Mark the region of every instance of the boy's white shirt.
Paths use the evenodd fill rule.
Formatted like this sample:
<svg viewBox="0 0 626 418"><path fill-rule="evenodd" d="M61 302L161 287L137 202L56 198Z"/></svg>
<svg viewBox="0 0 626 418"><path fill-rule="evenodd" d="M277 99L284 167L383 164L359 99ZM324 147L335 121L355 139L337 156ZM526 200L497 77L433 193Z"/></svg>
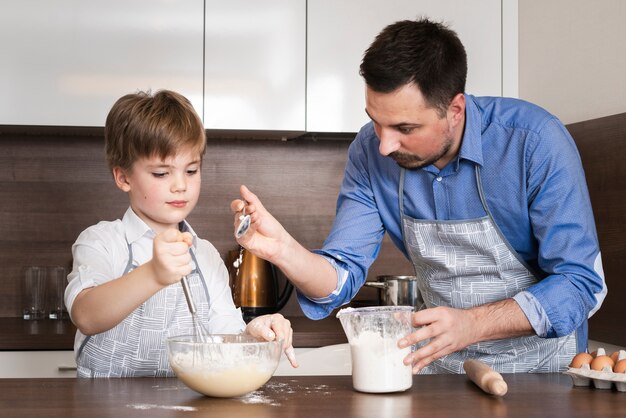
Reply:
<svg viewBox="0 0 626 418"><path fill-rule="evenodd" d="M71 312L73 303L78 294L84 289L96 286L118 278L123 274L128 262L128 243L132 244L133 260L138 267L151 259L155 234L129 207L121 220L109 221L102 221L88 228L81 233L72 247L73 261L73 268L68 277L69 282L65 292L65 300L68 311ZM193 236L192 247L207 287L211 301L209 318L202 318L210 333L241 333L246 327L240 310L233 305L228 272L217 250L209 241L199 238L187 223L188 230ZM75 351L80 347L86 336L77 330L74 346Z"/></svg>

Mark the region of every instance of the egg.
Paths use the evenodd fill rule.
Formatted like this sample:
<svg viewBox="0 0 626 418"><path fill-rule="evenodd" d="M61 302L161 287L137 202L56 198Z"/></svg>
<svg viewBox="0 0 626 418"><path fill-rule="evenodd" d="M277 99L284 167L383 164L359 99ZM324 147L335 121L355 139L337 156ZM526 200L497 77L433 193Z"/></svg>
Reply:
<svg viewBox="0 0 626 418"><path fill-rule="evenodd" d="M612 353L610 357L613 361L615 363L619 362L618 361L619 351L616 351Z"/></svg>
<svg viewBox="0 0 626 418"><path fill-rule="evenodd" d="M593 360L593 359L592 355L584 352L582 352L575 355L570 364L570 367L575 368L580 368L585 364L590 364Z"/></svg>
<svg viewBox="0 0 626 418"><path fill-rule="evenodd" d="M612 370L616 373L624 373L626 370L626 359L622 359L617 362Z"/></svg>
<svg viewBox="0 0 626 418"><path fill-rule="evenodd" d="M604 367L608 366L612 369L614 365L614 363L612 359L608 356L604 355L600 355L593 359L590 366L592 370L601 371L605 368Z"/></svg>

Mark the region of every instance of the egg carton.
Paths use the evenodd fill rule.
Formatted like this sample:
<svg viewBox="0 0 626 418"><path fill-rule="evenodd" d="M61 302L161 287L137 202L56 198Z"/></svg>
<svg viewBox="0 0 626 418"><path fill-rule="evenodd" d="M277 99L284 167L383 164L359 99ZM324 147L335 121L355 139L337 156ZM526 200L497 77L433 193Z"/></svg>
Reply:
<svg viewBox="0 0 626 418"><path fill-rule="evenodd" d="M572 378L574 386L589 386L592 384L597 389L611 389L614 384L618 392L626 392L626 371L622 373L617 373L613 372L610 366L606 366L600 371L591 369L589 364L584 364L579 368L574 368L570 367L563 373L568 375ZM620 350L618 357L618 361L626 358L626 350ZM605 355L605 350L599 347L597 355Z"/></svg>

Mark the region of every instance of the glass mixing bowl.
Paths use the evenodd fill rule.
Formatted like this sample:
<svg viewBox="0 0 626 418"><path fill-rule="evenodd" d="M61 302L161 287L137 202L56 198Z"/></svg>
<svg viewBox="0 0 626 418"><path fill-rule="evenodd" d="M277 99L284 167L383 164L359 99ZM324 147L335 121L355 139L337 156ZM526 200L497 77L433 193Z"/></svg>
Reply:
<svg viewBox="0 0 626 418"><path fill-rule="evenodd" d="M218 334L207 335L206 342L200 342L196 336L190 335L167 338L167 350L170 365L176 374L177 378L190 388L205 395L215 397L237 397L255 390L264 384L271 378L277 367L282 351L282 340L272 341L262 341L248 335Z"/></svg>

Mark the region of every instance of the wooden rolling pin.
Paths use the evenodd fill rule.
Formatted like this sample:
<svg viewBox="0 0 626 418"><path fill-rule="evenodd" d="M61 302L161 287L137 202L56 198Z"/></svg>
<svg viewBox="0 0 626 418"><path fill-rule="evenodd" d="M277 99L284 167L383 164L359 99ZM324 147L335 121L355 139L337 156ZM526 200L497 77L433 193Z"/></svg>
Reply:
<svg viewBox="0 0 626 418"><path fill-rule="evenodd" d="M463 367L468 377L485 392L497 396L502 396L507 393L508 387L502 376L484 363L478 360L473 359L469 359L464 361Z"/></svg>

